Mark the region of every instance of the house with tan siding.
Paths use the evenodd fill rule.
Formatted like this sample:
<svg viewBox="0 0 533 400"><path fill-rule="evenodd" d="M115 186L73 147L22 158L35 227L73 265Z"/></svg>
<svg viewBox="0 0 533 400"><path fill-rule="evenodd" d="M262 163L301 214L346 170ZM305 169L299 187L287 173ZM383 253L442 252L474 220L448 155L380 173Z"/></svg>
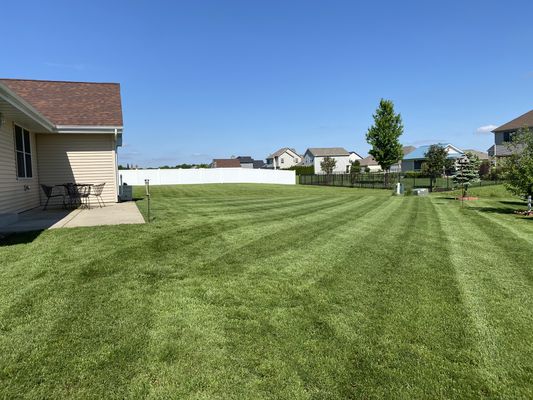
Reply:
<svg viewBox="0 0 533 400"><path fill-rule="evenodd" d="M500 126L492 131L494 134L495 144L488 149L488 154L496 163L500 160L511 155L512 153L522 151L522 145L512 146L512 137L522 128L533 129L533 109L524 114Z"/></svg>
<svg viewBox="0 0 533 400"><path fill-rule="evenodd" d="M280 149L266 157L266 168L281 169L287 169L299 164L302 160L302 157L292 148L285 147Z"/></svg>
<svg viewBox="0 0 533 400"><path fill-rule="evenodd" d="M118 201L117 163L117 148L121 146L123 127L120 87L118 83L100 83L5 79L0 79L0 221L11 214L16 214L42 205L47 201L40 185L54 186L68 183L96 184L105 183L101 199L109 203Z"/></svg>

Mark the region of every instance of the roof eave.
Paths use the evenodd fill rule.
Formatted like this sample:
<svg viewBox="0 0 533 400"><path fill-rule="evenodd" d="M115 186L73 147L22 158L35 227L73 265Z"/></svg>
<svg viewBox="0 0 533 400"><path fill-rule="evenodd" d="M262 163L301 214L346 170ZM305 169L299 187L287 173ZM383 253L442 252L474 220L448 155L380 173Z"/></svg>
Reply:
<svg viewBox="0 0 533 400"><path fill-rule="evenodd" d="M84 133L88 133L95 134L93 133L102 134L123 134L123 126L121 125L102 126L94 125L84 125L86 126L78 125L56 125L54 131L54 132L61 133L76 133L80 134Z"/></svg>
<svg viewBox="0 0 533 400"><path fill-rule="evenodd" d="M54 124L27 102L24 100L5 85L0 82L0 97L7 102L17 109L21 112L25 114L34 121L41 126L44 130L52 132L55 130Z"/></svg>

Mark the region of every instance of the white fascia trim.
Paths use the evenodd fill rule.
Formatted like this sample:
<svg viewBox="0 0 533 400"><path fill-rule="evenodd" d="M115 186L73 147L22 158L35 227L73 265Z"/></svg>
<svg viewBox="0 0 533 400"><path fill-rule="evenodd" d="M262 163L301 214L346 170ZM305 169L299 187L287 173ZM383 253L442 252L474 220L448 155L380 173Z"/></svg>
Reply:
<svg viewBox="0 0 533 400"><path fill-rule="evenodd" d="M17 95L7 87L4 84L0 83L0 97L7 102L20 111L25 114L39 124L46 130L50 131L54 131L54 126L51 122L28 103Z"/></svg>
<svg viewBox="0 0 533 400"><path fill-rule="evenodd" d="M295 152L290 149L286 149L284 153L288 153L290 156L294 158L295 156L300 157L300 155L299 155ZM292 152L292 156L291 154Z"/></svg>
<svg viewBox="0 0 533 400"><path fill-rule="evenodd" d="M449 144L446 146L455 150L455 151L459 153L463 153L464 155L464 151L461 149L460 149L457 147L451 144Z"/></svg>
<svg viewBox="0 0 533 400"><path fill-rule="evenodd" d="M55 132L60 133L78 133L101 134L122 134L123 130L123 126L73 126L59 125L55 127Z"/></svg>

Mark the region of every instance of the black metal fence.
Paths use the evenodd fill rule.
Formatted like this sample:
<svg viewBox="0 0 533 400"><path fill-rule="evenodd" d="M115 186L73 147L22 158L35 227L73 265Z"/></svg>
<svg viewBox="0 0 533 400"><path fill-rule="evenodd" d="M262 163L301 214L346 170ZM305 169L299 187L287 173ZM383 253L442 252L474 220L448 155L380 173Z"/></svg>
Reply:
<svg viewBox="0 0 533 400"><path fill-rule="evenodd" d="M431 182L431 177L415 174L389 173L387 174L375 172L369 173L347 174L335 174L327 175L323 174L303 175L299 175L299 183L305 185L318 185L329 186L352 187L380 189L394 189L398 182L402 183L405 191L415 188L430 188ZM448 191L456 188L453 182L453 178L447 176L434 179L433 184L433 191ZM481 180L469 187L476 187L501 184L501 181L489 180Z"/></svg>

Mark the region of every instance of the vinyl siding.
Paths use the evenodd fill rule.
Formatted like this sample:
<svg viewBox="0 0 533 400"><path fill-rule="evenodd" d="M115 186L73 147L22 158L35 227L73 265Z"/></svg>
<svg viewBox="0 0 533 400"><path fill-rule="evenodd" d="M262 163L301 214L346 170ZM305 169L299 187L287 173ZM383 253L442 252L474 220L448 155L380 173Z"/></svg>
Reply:
<svg viewBox="0 0 533 400"><path fill-rule="evenodd" d="M14 130L13 125L14 121L7 119L0 129L0 214L5 213L17 213L39 206L38 165L36 154L36 147L35 134L31 132L31 140L30 144L32 153L32 169L33 177L28 179L17 178L14 137Z"/></svg>
<svg viewBox="0 0 533 400"><path fill-rule="evenodd" d="M37 134L36 139L39 158L39 177L40 183L52 186L65 183L89 183L94 184L105 183L102 199L106 202L117 202L115 141L113 135L97 134ZM40 197L43 205L45 200L44 195ZM54 203L61 202L59 197Z"/></svg>
<svg viewBox="0 0 533 400"><path fill-rule="evenodd" d="M334 170L333 168L333 173L346 173L346 167L351 165L348 154L347 156L333 156L329 157L336 160L336 164ZM313 159L315 174L324 174L321 168L321 163L325 157L314 157Z"/></svg>

